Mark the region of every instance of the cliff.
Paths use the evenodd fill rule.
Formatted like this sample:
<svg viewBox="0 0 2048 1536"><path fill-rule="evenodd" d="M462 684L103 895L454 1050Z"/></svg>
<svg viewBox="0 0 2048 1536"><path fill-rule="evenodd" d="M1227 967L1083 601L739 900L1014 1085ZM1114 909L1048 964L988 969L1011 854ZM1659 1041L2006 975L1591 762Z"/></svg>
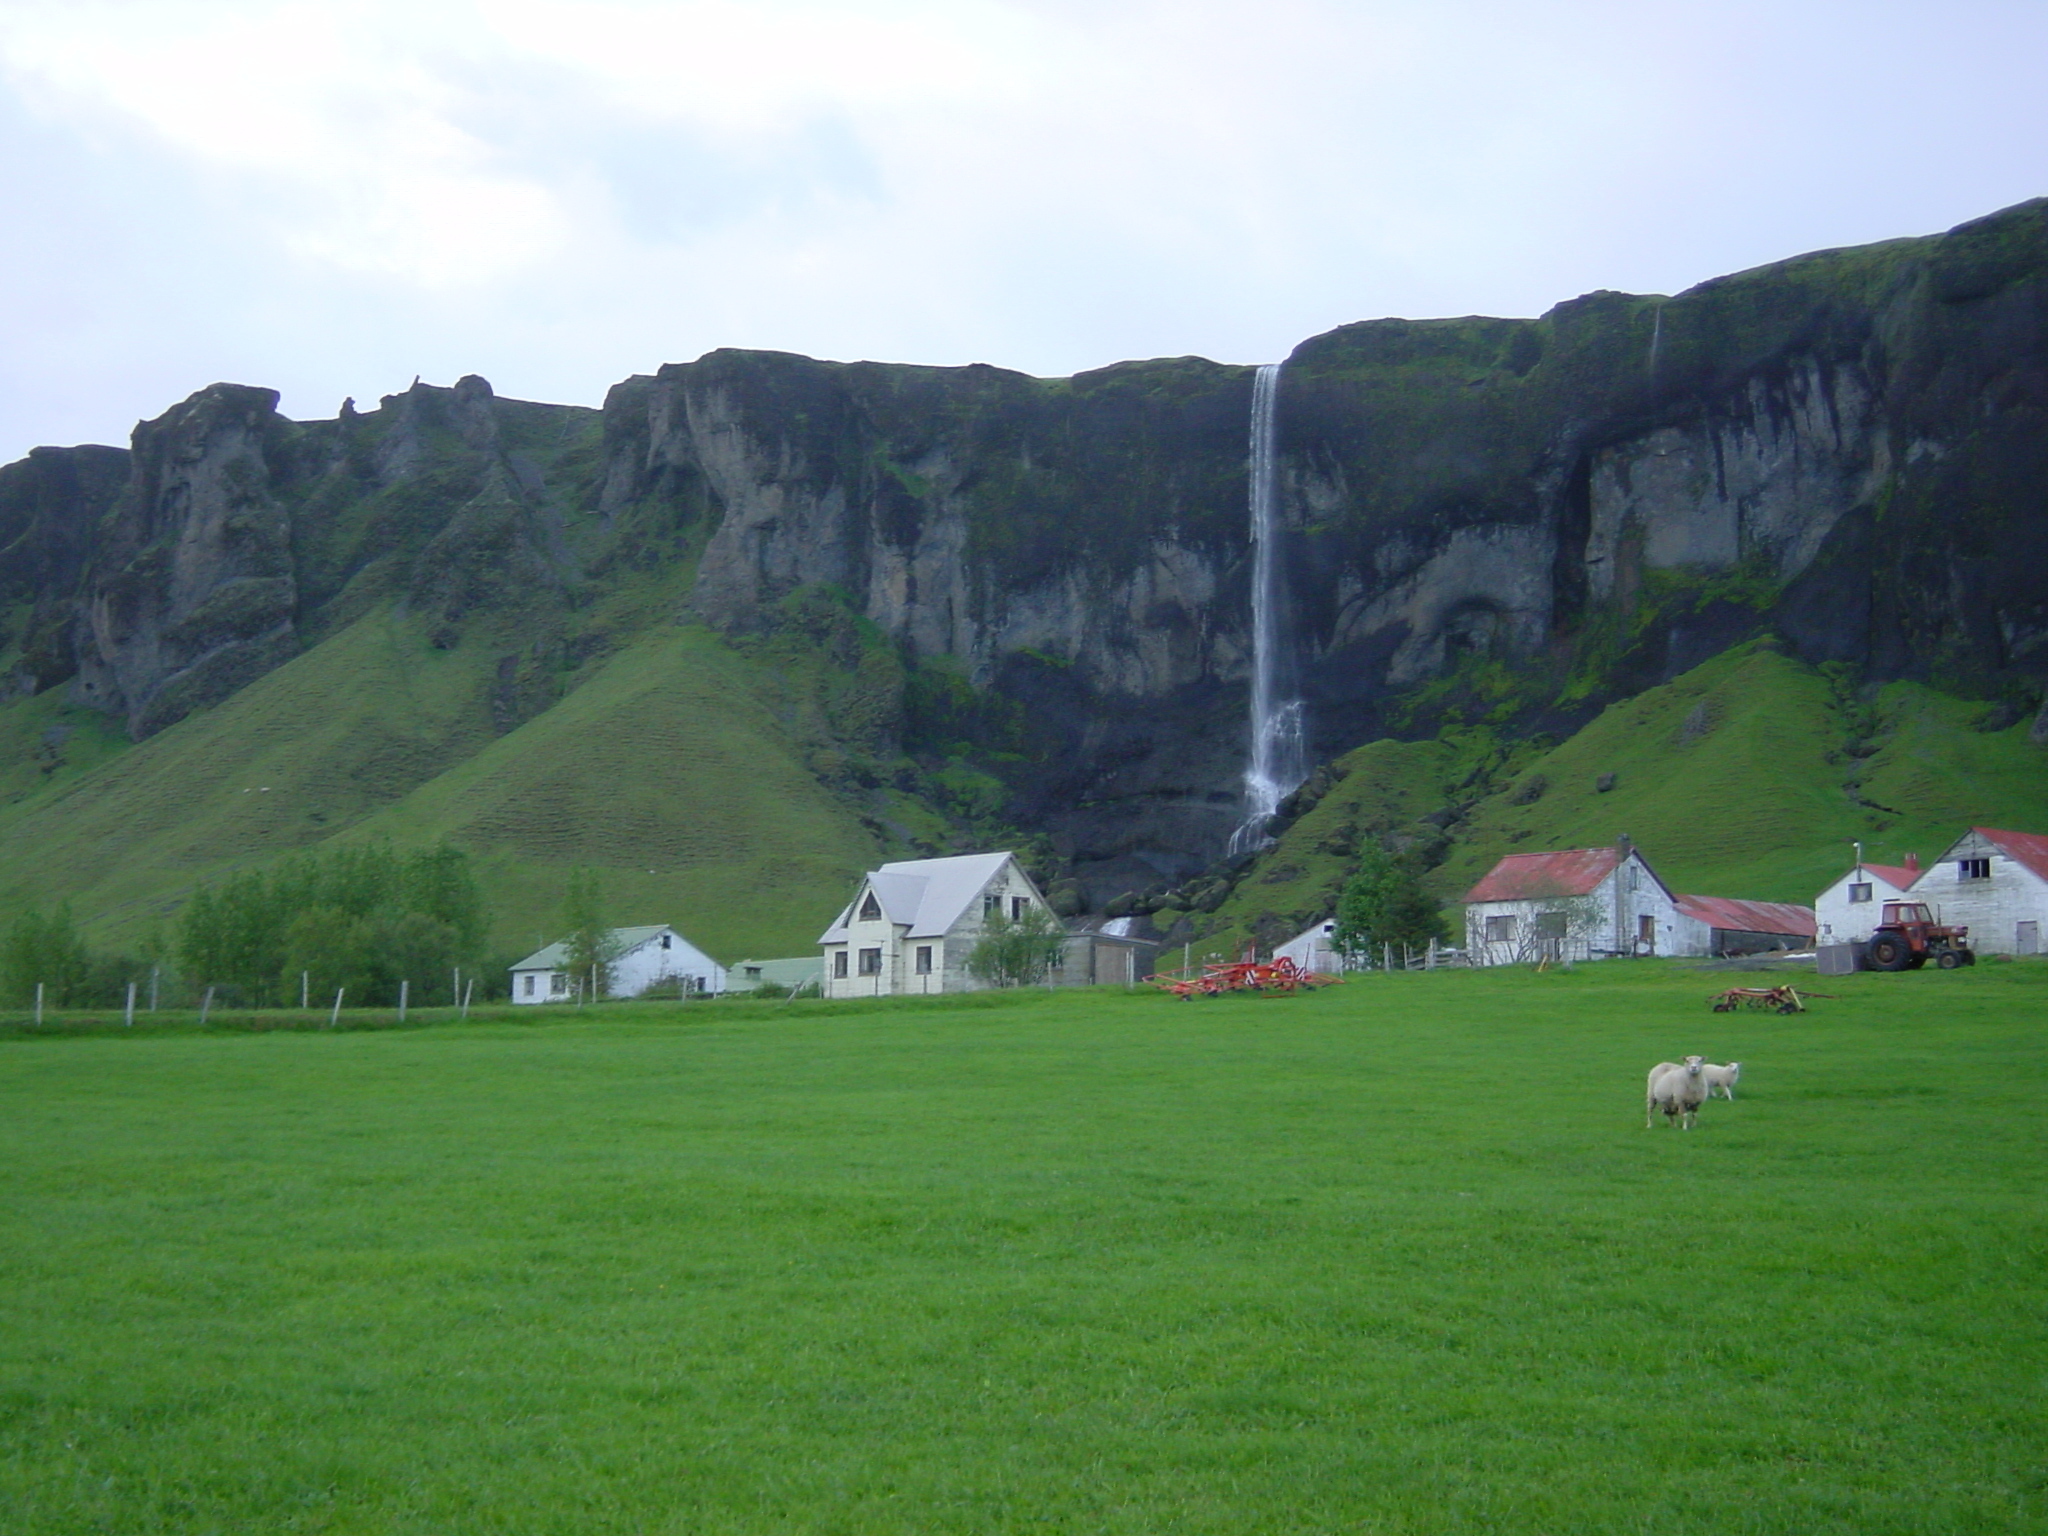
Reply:
<svg viewBox="0 0 2048 1536"><path fill-rule="evenodd" d="M997 776L1010 825L1036 830L1097 899L1210 866L1240 816L1249 648L1246 445L1252 370L1192 358L1130 363L1064 379L721 351L615 385L601 413L496 399L482 379L412 390L328 422L286 422L268 391L218 384L136 430L131 449L44 450L0 472L0 666L18 694L63 687L142 738L223 697L379 603L426 616L438 647L472 639L498 648L492 719L501 731L551 706L575 665L654 618L591 620L608 595L669 581L657 617L703 620L744 648L790 633L793 598L825 591L895 654L861 675L888 693L838 745L861 756L853 791L893 780L942 803L946 773ZM1571 726L1764 630L1802 657L2033 706L2048 659L2048 200L1928 238L1806 256L1662 298L1596 292L1534 319L1373 320L1303 342L1281 375L1279 430L1297 672L1319 760L1374 739L1479 719L1512 735Z"/></svg>

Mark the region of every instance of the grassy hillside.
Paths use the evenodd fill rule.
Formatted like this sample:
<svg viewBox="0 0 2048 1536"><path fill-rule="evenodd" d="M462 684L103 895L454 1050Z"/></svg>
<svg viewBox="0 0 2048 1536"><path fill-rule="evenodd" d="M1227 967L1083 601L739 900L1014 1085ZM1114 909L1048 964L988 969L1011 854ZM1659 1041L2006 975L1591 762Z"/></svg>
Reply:
<svg viewBox="0 0 2048 1536"><path fill-rule="evenodd" d="M1971 823L2048 830L2048 752L2030 742L2025 721L1996 729L1988 707L1901 682L1871 695L1757 642L1728 651L1679 678L1612 706L1561 745L1504 747L1482 730L1454 731L1438 742L1371 744L1337 760L1343 779L1294 823L1224 904L1196 928L1199 946L1221 950L1326 916L1351 867L1356 838L1368 831L1443 858L1428 879L1448 905L1506 853L1606 844L1627 833L1675 891L1807 903L1846 867L1857 839L1874 862L1901 862L1908 851L1930 860Z"/></svg>
<svg viewBox="0 0 2048 1536"><path fill-rule="evenodd" d="M413 844L445 837L480 860L501 949L523 948L555 927L563 877L579 862L603 870L619 921L672 921L720 957L806 951L877 845L853 809L821 788L768 708L776 681L705 633L662 624L566 679L567 698L503 737L495 734L492 709L506 637L477 632L449 650L430 645L420 621L380 608L234 696L133 747L118 742L98 717L57 708L54 696L19 701L0 713L0 728L20 737L71 722L92 755L0 809L0 910L32 898L67 898L103 941L130 942L175 911L196 883L344 834Z"/></svg>
<svg viewBox="0 0 2048 1536"><path fill-rule="evenodd" d="M1780 1533L1870 1536L2043 1529L2048 1232L2039 1196L2048 962L1987 964L1962 974L1844 977L1809 1016L1708 1014L1697 972L1647 961L1550 974L1445 972L1364 979L1308 998L1177 1003L1154 994L1009 994L929 1003L619 1006L427 1029L0 1039L0 1289L0 1507L9 1533L288 1531L407 1533L998 1532ZM1746 1063L1737 1102L1709 1104L1693 1132L1642 1128L1644 1066L1691 1049Z"/></svg>

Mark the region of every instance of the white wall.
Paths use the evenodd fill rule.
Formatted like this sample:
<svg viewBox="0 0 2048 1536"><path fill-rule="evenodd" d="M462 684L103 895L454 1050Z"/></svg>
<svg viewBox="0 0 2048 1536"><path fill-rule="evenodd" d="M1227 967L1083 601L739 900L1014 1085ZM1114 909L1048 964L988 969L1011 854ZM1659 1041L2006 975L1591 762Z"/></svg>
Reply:
<svg viewBox="0 0 2048 1536"><path fill-rule="evenodd" d="M2048 934L2048 884L1972 831L1927 868L1912 888L1911 896L1935 908L1942 923L1969 926L1969 945L1980 953L2013 954L2022 952L2021 923L2035 923L2036 953L2042 952L2039 937ZM1989 878L1961 879L1959 861L1967 859L1989 860Z"/></svg>
<svg viewBox="0 0 2048 1536"><path fill-rule="evenodd" d="M1884 901L1906 899L1907 893L1867 868L1858 868L1847 872L1815 899L1817 945L1866 942L1880 919ZM1851 888L1856 886L1869 886L1870 900L1859 902L1850 901Z"/></svg>

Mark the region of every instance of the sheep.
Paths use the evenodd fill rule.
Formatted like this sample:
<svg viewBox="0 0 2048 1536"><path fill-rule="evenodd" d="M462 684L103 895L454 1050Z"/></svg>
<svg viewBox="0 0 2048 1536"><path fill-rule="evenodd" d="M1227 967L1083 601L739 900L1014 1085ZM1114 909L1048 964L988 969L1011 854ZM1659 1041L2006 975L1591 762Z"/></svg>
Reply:
<svg viewBox="0 0 2048 1536"><path fill-rule="evenodd" d="M1701 1074L1708 1086L1708 1098L1713 1097L1716 1092L1729 1101L1733 1100L1733 1087L1740 1079L1742 1064L1738 1061L1723 1065L1707 1063L1702 1066Z"/></svg>
<svg viewBox="0 0 2048 1536"><path fill-rule="evenodd" d="M1652 1068L1646 1081L1646 1130L1653 1125L1655 1112L1661 1108L1667 1117L1667 1124L1692 1128L1698 1107L1706 1100L1708 1089L1701 1075L1706 1060L1700 1055L1687 1055L1682 1063L1663 1062Z"/></svg>

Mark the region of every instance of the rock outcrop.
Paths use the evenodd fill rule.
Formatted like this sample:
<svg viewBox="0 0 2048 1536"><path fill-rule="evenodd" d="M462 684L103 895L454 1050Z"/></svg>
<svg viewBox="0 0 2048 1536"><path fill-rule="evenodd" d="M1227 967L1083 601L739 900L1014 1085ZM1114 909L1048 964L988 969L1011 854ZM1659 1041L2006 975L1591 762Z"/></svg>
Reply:
<svg viewBox="0 0 2048 1536"><path fill-rule="evenodd" d="M268 391L217 385L137 431L118 496L111 449L46 450L0 472L0 589L35 595L0 646L18 687L73 686L145 735L275 665L322 625L390 599L432 616L439 644L516 607L529 631L618 571L698 561L686 612L740 638L770 630L790 593L829 587L895 642L907 664L963 677L1005 723L999 754L1015 817L1129 887L1184 878L1217 854L1239 815L1249 637L1246 456L1252 370L1187 358L1125 364L1066 379L722 351L616 385L601 415L497 399L482 380L412 389L330 423L285 423ZM1427 731L1475 659L1524 677L1528 710L1592 709L1771 626L1808 659L2023 693L2048 675L2048 200L1925 239L1803 257L1664 298L1592 293L1534 320L1369 321L1303 342L1281 375L1279 429L1297 667L1319 758L1394 730ZM514 674L554 643L522 634Z"/></svg>

